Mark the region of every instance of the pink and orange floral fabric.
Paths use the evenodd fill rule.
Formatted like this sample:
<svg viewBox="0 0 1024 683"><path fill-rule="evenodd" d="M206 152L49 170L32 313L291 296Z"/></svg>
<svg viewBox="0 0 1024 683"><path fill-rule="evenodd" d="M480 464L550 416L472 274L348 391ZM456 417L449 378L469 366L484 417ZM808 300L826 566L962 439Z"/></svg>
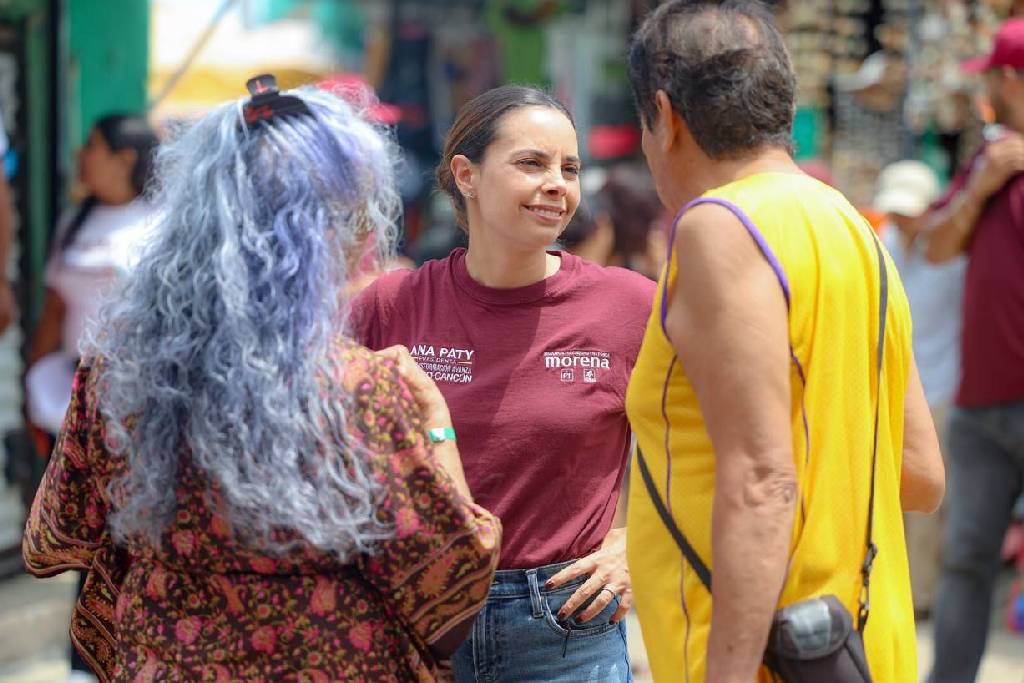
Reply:
<svg viewBox="0 0 1024 683"><path fill-rule="evenodd" d="M337 348L347 369L344 382L353 395L350 429L370 450L374 475L385 487L378 514L395 528L393 537L380 543L375 553L343 563L308 546L282 558L252 550L234 538L224 517L217 513L221 492L182 454L177 489L178 509L157 550L144 543L114 544L105 523L112 509L107 484L123 470L123 460L110 455L104 445L104 422L97 410L99 362L77 369L71 404L25 529L23 552L28 569L41 577L76 568L89 571L87 581L74 611L71 627L73 642L103 681L364 681L427 682L445 679L445 667L435 660L428 646L480 609L486 597L500 549L500 523L491 514L462 498L433 459L414 399L392 364L355 345L344 343Z"/></svg>

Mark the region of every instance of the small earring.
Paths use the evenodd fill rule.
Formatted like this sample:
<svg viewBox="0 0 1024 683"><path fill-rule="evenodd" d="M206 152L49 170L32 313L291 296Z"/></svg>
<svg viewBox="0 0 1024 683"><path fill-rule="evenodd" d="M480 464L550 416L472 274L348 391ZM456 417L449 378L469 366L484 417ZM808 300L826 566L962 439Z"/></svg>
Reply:
<svg viewBox="0 0 1024 683"><path fill-rule="evenodd" d="M476 196L474 192L467 192L465 196L466 196L467 199L475 199Z"/></svg>

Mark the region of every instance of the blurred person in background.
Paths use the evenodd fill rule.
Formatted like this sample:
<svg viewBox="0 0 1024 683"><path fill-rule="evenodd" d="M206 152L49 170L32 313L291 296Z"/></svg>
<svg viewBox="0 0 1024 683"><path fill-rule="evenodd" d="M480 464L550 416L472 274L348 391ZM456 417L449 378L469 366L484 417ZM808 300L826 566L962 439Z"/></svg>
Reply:
<svg viewBox="0 0 1024 683"><path fill-rule="evenodd" d="M571 253L602 266L619 266L635 271L653 280L657 278L664 263L665 237L665 216L648 171L629 164L620 163L601 173L603 178L592 191L585 193L578 212L559 239L559 243Z"/></svg>
<svg viewBox="0 0 1024 683"><path fill-rule="evenodd" d="M950 489L946 509L942 572L935 609L935 660L930 683L963 683L975 680L986 645L993 597L1003 541L1024 482L1024 174L1024 18L1009 19L999 28L990 54L965 64L965 70L981 73L996 122L986 130L986 141L954 178L947 191L926 216L927 258L935 264L967 257L963 303L961 378L947 434Z"/></svg>
<svg viewBox="0 0 1024 683"><path fill-rule="evenodd" d="M29 420L49 436L43 457L48 456L52 441L61 424L70 398L72 377L79 355L78 346L87 322L97 314L105 293L136 262L155 221L154 210L144 191L151 174L153 157L159 140L145 118L132 115L112 114L101 118L94 125L78 157L78 178L86 196L58 229L45 272L46 293L41 317L31 339L26 387Z"/></svg>
<svg viewBox="0 0 1024 683"><path fill-rule="evenodd" d="M26 526L22 550L28 569L41 577L77 567L89 573L72 617L72 637L80 652L105 680L360 680L433 681L443 677L440 661L460 643L487 593L501 537L497 520L472 502L454 443L431 445L427 430L451 430L450 416L436 386L396 349L376 356L344 335L349 304L342 293L368 247L384 257L392 249L399 204L394 185L395 150L389 141L337 97L310 89L279 94L272 76L250 80L251 98L225 104L202 118L162 150L158 163L160 222L140 262L101 312L75 376L71 405Z"/></svg>
<svg viewBox="0 0 1024 683"><path fill-rule="evenodd" d="M602 266L610 265L615 255L615 233L609 212L599 195L582 196L574 217L558 239L558 243L568 252L585 260Z"/></svg>
<svg viewBox="0 0 1024 683"><path fill-rule="evenodd" d="M87 195L58 229L45 274L46 291L41 318L31 338L26 379L26 412L36 438L40 457L48 458L71 399L72 383L79 354L79 344L88 321L97 315L104 295L137 260L155 219L153 207L143 193L150 178L158 138L148 122L140 116L113 113L97 120L78 156L78 180ZM89 665L72 645L69 682L93 680ZM79 574L79 592L87 575Z"/></svg>
<svg viewBox="0 0 1024 683"><path fill-rule="evenodd" d="M919 161L903 160L889 165L881 172L872 208L886 217L882 226L882 238L900 275L909 303L913 321L913 349L925 395L940 439L945 433L945 425L960 373L961 312L966 261L962 256L940 265L931 264L925 257L928 237L921 235L925 228L925 211L940 195L939 178L927 165ZM941 565L942 512L929 515L912 512L905 515L905 531L915 614L918 619L927 618L933 606Z"/></svg>
<svg viewBox="0 0 1024 683"><path fill-rule="evenodd" d="M641 626L656 681L765 682L776 680L786 640L823 668L837 661L803 649L825 635L831 644L845 643L846 673L868 669L876 682L917 683L915 635L902 517L905 510L933 511L942 499L943 471L937 440L912 356L910 310L895 271L866 221L840 193L799 170L791 155L796 79L785 43L771 16L757 0L673 1L654 9L632 40L627 64L643 128L643 150L664 205L675 214L670 250L626 399L639 444L629 491L628 554Z"/></svg>
<svg viewBox="0 0 1024 683"><path fill-rule="evenodd" d="M14 316L16 306L12 289L7 273L7 269L11 245L13 240L13 231L14 209L12 193L8 183L5 159L10 145L0 116L0 333L4 332L10 325Z"/></svg>
<svg viewBox="0 0 1024 683"><path fill-rule="evenodd" d="M643 165L619 164L611 167L606 181L600 191L600 195L608 208L609 216L615 231L615 258L607 265L618 265L640 273L656 281L664 264L666 243L665 239L667 218L660 202L649 171Z"/></svg>
<svg viewBox="0 0 1024 683"><path fill-rule="evenodd" d="M449 404L469 486L477 500L501 518L504 534L500 565L487 602L469 638L452 658L456 681L631 681L624 617L631 605L631 581L625 562L624 529L612 528L631 437L622 402L654 288L651 280L619 268L603 268L566 252L548 251L572 219L580 200L580 160L574 123L566 107L544 91L522 86L504 86L479 95L460 110L448 135L437 171L438 186L453 203L459 225L468 233L468 246L414 271L396 271L379 278L354 304L353 319L358 338L372 348L408 343L413 357L436 382Z"/></svg>

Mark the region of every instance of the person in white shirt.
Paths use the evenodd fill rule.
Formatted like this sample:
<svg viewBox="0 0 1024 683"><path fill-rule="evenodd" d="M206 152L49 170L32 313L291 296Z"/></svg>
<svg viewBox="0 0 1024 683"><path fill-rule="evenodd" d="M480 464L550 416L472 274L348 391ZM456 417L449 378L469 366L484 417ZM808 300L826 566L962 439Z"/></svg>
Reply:
<svg viewBox="0 0 1024 683"><path fill-rule="evenodd" d="M882 238L900 274L909 302L913 319L913 348L925 394L940 438L944 435L946 418L959 381L961 317L966 259L962 256L937 266L925 258L926 236L920 233L924 228L923 214L940 195L939 180L931 169L921 161L905 160L888 165L880 174L873 208L887 216L881 230ZM906 513L905 524L914 606L918 619L927 617L931 609L941 567L942 511L932 514Z"/></svg>
<svg viewBox="0 0 1024 683"><path fill-rule="evenodd" d="M42 315L31 342L29 358L30 368L26 376L26 401L29 423L47 437L43 439L51 450L69 403L74 372L79 356L78 345L89 322L98 313L106 294L120 276L136 263L155 219L155 212L142 192L149 178L158 138L146 120L136 116L115 114L103 117L94 124L86 143L79 153L79 180L89 195L59 227L45 273L46 293ZM71 670L66 683L83 683L96 680L84 659L72 647Z"/></svg>
<svg viewBox="0 0 1024 683"><path fill-rule="evenodd" d="M149 124L140 117L116 114L103 117L93 127L86 143L79 153L79 180L89 195L59 228L45 272L46 294L42 315L33 337L29 356L30 368L26 380L28 415L33 424L52 435L59 429L70 395L70 383L78 356L78 344L89 320L98 313L103 297L120 275L133 265L146 238L155 213L142 192L149 175L158 138Z"/></svg>

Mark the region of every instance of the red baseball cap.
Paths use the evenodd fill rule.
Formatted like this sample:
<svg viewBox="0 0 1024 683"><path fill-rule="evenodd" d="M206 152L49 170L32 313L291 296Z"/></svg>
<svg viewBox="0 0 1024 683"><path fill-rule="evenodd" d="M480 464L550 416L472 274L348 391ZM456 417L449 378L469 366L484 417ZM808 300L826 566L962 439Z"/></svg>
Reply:
<svg viewBox="0 0 1024 683"><path fill-rule="evenodd" d="M996 35L991 53L987 56L974 59L963 62L961 67L964 72L975 73L982 72L995 67L1007 66L1017 69L1024 69L1024 18L1011 18L1004 22L1000 27Z"/></svg>

